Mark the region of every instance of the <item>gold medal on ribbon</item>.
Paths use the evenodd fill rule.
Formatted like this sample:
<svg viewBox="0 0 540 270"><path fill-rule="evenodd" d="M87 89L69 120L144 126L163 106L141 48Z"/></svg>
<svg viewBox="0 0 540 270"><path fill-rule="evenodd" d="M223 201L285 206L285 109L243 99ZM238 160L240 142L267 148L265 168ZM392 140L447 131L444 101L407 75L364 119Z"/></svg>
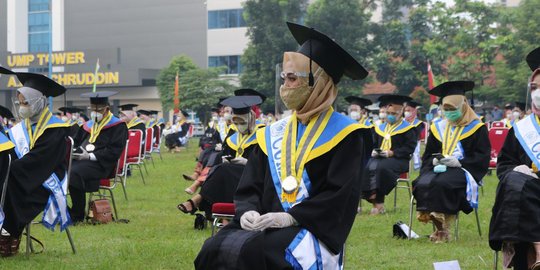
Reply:
<svg viewBox="0 0 540 270"><path fill-rule="evenodd" d="M89 152L93 152L95 149L95 145L93 144L87 144L85 147L86 151Z"/></svg>
<svg viewBox="0 0 540 270"><path fill-rule="evenodd" d="M292 176L287 176L282 182L282 188L284 192L288 194L292 194L298 187L298 182L296 178Z"/></svg>

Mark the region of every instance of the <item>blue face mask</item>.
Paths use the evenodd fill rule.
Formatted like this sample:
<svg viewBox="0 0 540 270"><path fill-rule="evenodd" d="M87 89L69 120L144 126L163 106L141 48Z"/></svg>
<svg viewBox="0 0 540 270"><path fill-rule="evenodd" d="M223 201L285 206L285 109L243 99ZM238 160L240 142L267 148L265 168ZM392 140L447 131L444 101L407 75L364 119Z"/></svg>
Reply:
<svg viewBox="0 0 540 270"><path fill-rule="evenodd" d="M387 115L387 120L390 124L394 124L397 120L396 116L392 115Z"/></svg>
<svg viewBox="0 0 540 270"><path fill-rule="evenodd" d="M458 120L462 117L462 114L460 110L456 110L454 111L443 111L445 118L452 122L456 122Z"/></svg>

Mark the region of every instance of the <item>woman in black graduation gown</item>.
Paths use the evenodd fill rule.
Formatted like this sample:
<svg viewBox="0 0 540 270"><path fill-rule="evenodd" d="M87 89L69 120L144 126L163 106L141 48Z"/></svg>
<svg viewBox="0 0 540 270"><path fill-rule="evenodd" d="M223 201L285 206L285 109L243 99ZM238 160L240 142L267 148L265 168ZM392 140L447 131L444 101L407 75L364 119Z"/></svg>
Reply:
<svg viewBox="0 0 540 270"><path fill-rule="evenodd" d="M422 168L419 176L413 183L413 193L417 202L418 219L422 222L433 222L436 230L429 238L436 243L449 241L450 235L450 226L455 219L456 215L460 210L468 214L477 207L478 189L482 179L487 172L490 158L490 146L487 129L467 102L465 92L473 89L475 82L465 81L451 81L439 85L431 90L430 94L441 97L443 113L445 118L432 123L425 151L422 157Z"/></svg>
<svg viewBox="0 0 540 270"><path fill-rule="evenodd" d="M70 212L73 222L80 222L84 220L86 201L85 196L87 192L93 192L97 191L99 187L100 179L108 178L116 167L121 154L125 148L128 135L127 127L125 122L111 114L108 98L117 92L104 92L85 93L81 97L89 97L91 105L92 113L91 121L86 122L84 126L80 129L75 139L75 146L76 152L71 170L69 188L72 201L72 206Z"/></svg>
<svg viewBox="0 0 540 270"><path fill-rule="evenodd" d="M527 61L533 73L529 83L532 99L532 114L519 121L510 129L497 160L497 175L500 180L497 191L490 224L489 243L491 248L498 251L502 249L505 268L513 265L514 269L540 269L540 183L538 169L539 162L535 156L537 152L534 146L539 140L540 128L537 124L539 120L540 110L540 68L540 48L536 48L527 57ZM523 134L530 133L537 135L531 137L532 141L525 141Z"/></svg>
<svg viewBox="0 0 540 270"><path fill-rule="evenodd" d="M403 119L403 106L406 101L410 101L410 97L398 95L384 95L379 98L380 106L386 107L387 118L385 123L378 126L374 127L374 142L373 146L376 150L371 153L372 157L366 166L362 179L362 197L369 202L373 204L370 214L373 215L384 213L384 198L396 187L396 181L401 173L407 172L409 168L409 161L414 150L417 144L417 138L416 129Z"/></svg>
<svg viewBox="0 0 540 270"><path fill-rule="evenodd" d="M251 106L262 103L260 97L252 96L245 96L241 97L235 96L224 100L222 104L233 107L233 121L238 130L226 139L222 153L223 161L221 165L213 167L209 173L207 178L202 184L201 192L182 204L178 204L178 209L185 213L193 213L198 209L206 212L208 218L211 218L211 208L213 203L220 202L232 203L235 191L246 164L247 158L256 146L256 132L258 129L254 112L251 110Z"/></svg>
<svg viewBox="0 0 540 270"><path fill-rule="evenodd" d="M361 168L357 165L362 163L362 132L359 124L333 110L331 106L337 95L336 85L344 73L353 79L363 79L368 72L336 43L316 30L288 22L289 28L298 42L302 45L298 52L285 52L282 77L285 81L279 92L286 106L294 111L293 116L281 120L257 132L258 146L253 150L235 195L236 214L233 221L205 243L195 261L195 269L287 269L307 267L317 263L323 263L337 269L342 263L342 249L355 217L360 194L358 181ZM281 164L280 153L284 161L280 176L276 165ZM306 247L306 241L314 238L314 246ZM299 142L298 150L294 143ZM293 167L293 162L299 166Z"/></svg>
<svg viewBox="0 0 540 270"><path fill-rule="evenodd" d="M12 155L13 160L11 166L4 208L5 217L3 228L9 235L2 233L0 237L0 256L5 257L17 254L21 235L24 227L43 211L50 197L51 193L42 185L53 173L60 179L64 178L66 169L65 158L66 145L65 140L69 130L68 125L52 115L47 106L47 96L57 96L65 92L65 88L43 75L30 73L15 73L0 67L0 73L16 75L23 86L16 91L20 106L18 114L22 120L11 129L10 138L17 146L16 154ZM0 156L1 173L0 182L3 182L5 169L7 164L5 151L1 151ZM29 142L20 136L21 132L15 132L15 130L21 131L25 129L34 138L34 142ZM27 125L33 127L33 131L28 131ZM50 121L40 121L41 116Z"/></svg>

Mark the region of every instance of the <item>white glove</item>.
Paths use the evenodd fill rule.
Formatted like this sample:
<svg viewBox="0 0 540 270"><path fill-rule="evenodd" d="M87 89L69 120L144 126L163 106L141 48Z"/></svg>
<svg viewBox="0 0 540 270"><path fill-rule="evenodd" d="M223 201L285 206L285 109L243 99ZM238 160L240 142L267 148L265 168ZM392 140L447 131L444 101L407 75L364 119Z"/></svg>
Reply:
<svg viewBox="0 0 540 270"><path fill-rule="evenodd" d="M222 163L226 163L224 164L230 163L228 159L226 158L231 156L222 156Z"/></svg>
<svg viewBox="0 0 540 270"><path fill-rule="evenodd" d="M513 171L519 172L533 177L537 179L538 179L538 177L534 172L533 174L532 169L525 165L519 165L514 168Z"/></svg>
<svg viewBox="0 0 540 270"><path fill-rule="evenodd" d="M461 167L461 164L457 158L453 156L448 156L450 157L441 158L443 159L439 160L439 163L448 167L453 167L457 168Z"/></svg>
<svg viewBox="0 0 540 270"><path fill-rule="evenodd" d="M289 213L283 212L273 212L262 215L258 218L255 225L256 229L262 231L268 228L283 228L293 226L296 222L293 217Z"/></svg>
<svg viewBox="0 0 540 270"><path fill-rule="evenodd" d="M251 210L253 211L248 211L243 214L240 219L240 224L242 229L249 231L253 231L257 230L255 226L257 220L260 216L260 214L256 211Z"/></svg>
<svg viewBox="0 0 540 270"><path fill-rule="evenodd" d="M82 148L83 152L79 154L75 154L73 155L73 159L78 160L89 160L90 158L90 156L88 152L84 149L83 150Z"/></svg>
<svg viewBox="0 0 540 270"><path fill-rule="evenodd" d="M436 166L439 165L440 162L439 161L437 158L433 158L432 164L434 165L432 166Z"/></svg>
<svg viewBox="0 0 540 270"><path fill-rule="evenodd" d="M229 161L233 164L242 165L246 165L247 161L247 159L242 157L239 157L235 158Z"/></svg>
<svg viewBox="0 0 540 270"><path fill-rule="evenodd" d="M215 150L216 151L218 151L219 152L223 150L222 145L223 144L219 143L217 145L216 143Z"/></svg>
<svg viewBox="0 0 540 270"><path fill-rule="evenodd" d="M389 150L384 150L386 151L382 151L379 155L381 157L388 158L393 156L393 153Z"/></svg>
<svg viewBox="0 0 540 270"><path fill-rule="evenodd" d="M379 153L377 151L373 150L371 154L371 157L375 157L374 158L379 156Z"/></svg>

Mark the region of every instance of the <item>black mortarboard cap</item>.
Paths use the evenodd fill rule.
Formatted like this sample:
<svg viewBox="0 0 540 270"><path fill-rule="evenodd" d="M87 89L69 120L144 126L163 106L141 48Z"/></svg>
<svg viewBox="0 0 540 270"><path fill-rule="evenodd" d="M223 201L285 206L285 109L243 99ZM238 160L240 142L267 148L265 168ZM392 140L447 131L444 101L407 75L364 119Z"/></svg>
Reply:
<svg viewBox="0 0 540 270"><path fill-rule="evenodd" d="M11 111L7 108L3 106L0 106L0 116L4 118L8 118L9 119L14 118L14 117Z"/></svg>
<svg viewBox="0 0 540 270"><path fill-rule="evenodd" d="M506 103L504 107L506 110L510 110L514 108L512 107L514 107L512 103L508 103L507 104Z"/></svg>
<svg viewBox="0 0 540 270"><path fill-rule="evenodd" d="M465 91L466 92L473 90L475 83L472 81L449 81L438 85L429 91L429 94L437 96L441 98L444 98L445 96L454 95L465 95Z"/></svg>
<svg viewBox="0 0 540 270"><path fill-rule="evenodd" d="M243 89L239 89L234 91L234 95L237 96L257 96L261 97L262 101L261 103L263 103L267 98L266 96L258 91L257 91L253 89L245 88ZM257 105L259 105L258 103Z"/></svg>
<svg viewBox="0 0 540 270"><path fill-rule="evenodd" d="M151 114L148 110L144 110L140 109L139 111L138 109L136 113L139 115L142 115L140 114L150 116Z"/></svg>
<svg viewBox="0 0 540 270"><path fill-rule="evenodd" d="M287 22L288 27L294 38L301 46L297 52L306 56L323 68L326 73L333 79L334 84L338 84L343 74L354 80L364 79L368 74L368 73L361 64L356 61L352 56L333 40L324 34L312 28L289 22ZM309 73L313 72L311 69Z"/></svg>
<svg viewBox="0 0 540 270"><path fill-rule="evenodd" d="M124 105L119 105L120 110L124 111L129 110L133 110L133 108L138 106L138 104L122 104Z"/></svg>
<svg viewBox="0 0 540 270"><path fill-rule="evenodd" d="M108 104L108 98L113 95L117 94L117 92L111 91L101 91L99 92L93 92L85 93L81 94L81 97L90 98L90 103L99 105L102 104Z"/></svg>
<svg viewBox="0 0 540 270"><path fill-rule="evenodd" d="M525 111L525 107L526 107L525 103L521 102L515 102L515 106L513 107L518 107L521 111Z"/></svg>
<svg viewBox="0 0 540 270"><path fill-rule="evenodd" d="M0 73L3 74L13 75L17 76L18 80L23 84L23 86L35 89L41 92L44 96L51 97L55 97L65 93L66 88L59 84L53 80L41 74L24 72L14 72L6 68L0 67Z"/></svg>
<svg viewBox="0 0 540 270"><path fill-rule="evenodd" d="M149 114L156 115L160 112L156 110L149 110L147 111L151 113Z"/></svg>
<svg viewBox="0 0 540 270"><path fill-rule="evenodd" d="M402 105L406 102L410 101L413 99L411 97L407 96L400 95L386 94L387 95L383 95L378 98L379 103L379 107L383 107L391 104L395 104Z"/></svg>
<svg viewBox="0 0 540 270"><path fill-rule="evenodd" d="M58 110L63 112L64 114L67 113L75 113L82 112L83 110L79 108L73 107L60 107Z"/></svg>
<svg viewBox="0 0 540 270"><path fill-rule="evenodd" d="M188 116L189 118L189 113L187 111L183 110L181 110L182 115L187 118Z"/></svg>
<svg viewBox="0 0 540 270"><path fill-rule="evenodd" d="M415 108L421 106L421 104L413 100L409 101L407 101L406 104L406 106L409 106Z"/></svg>
<svg viewBox="0 0 540 270"><path fill-rule="evenodd" d="M227 98L223 101L222 102L223 105L228 106L232 108L234 114L246 114L250 112L252 106L255 105L262 103L262 100L260 96L235 96Z"/></svg>
<svg viewBox="0 0 540 270"><path fill-rule="evenodd" d="M529 53L526 57L526 61L532 71L534 71L540 67L540 46Z"/></svg>
<svg viewBox="0 0 540 270"><path fill-rule="evenodd" d="M372 104L371 100L364 98L353 96L347 96L345 99L348 103L357 105L363 108Z"/></svg>

